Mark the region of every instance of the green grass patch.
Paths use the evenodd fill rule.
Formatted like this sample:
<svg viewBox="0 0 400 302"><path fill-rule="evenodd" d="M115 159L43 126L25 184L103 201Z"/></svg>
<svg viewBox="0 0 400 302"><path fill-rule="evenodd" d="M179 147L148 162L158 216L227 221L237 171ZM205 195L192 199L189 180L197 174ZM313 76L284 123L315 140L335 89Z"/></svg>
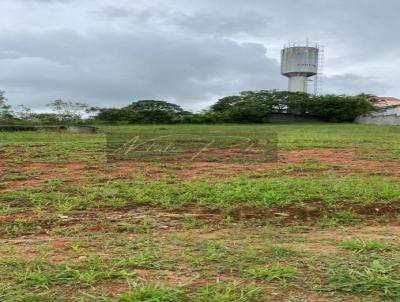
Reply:
<svg viewBox="0 0 400 302"><path fill-rule="evenodd" d="M364 240L362 239L346 239L348 240L343 240L339 242L339 247L349 250L357 252L376 251L381 251L388 250L390 246L389 245L388 243L381 240L371 239Z"/></svg>
<svg viewBox="0 0 400 302"><path fill-rule="evenodd" d="M250 285L244 286L238 283L219 282L219 283L208 285L204 287L199 289L196 293L192 295L190 301L193 302L251 302L266 301L262 299L262 291L258 288L254 286Z"/></svg>
<svg viewBox="0 0 400 302"><path fill-rule="evenodd" d="M191 204L220 208L234 207L243 205L256 208L271 207L300 206L315 202L334 207L349 204L359 204L388 203L400 201L400 181L396 178L377 176L365 178L342 177L326 176L324 177L301 177L264 178L250 179L245 177L216 181L199 180L183 181L175 179L164 179L153 181L139 180L132 184L120 181L113 181L97 186L65 186L57 191L46 192L39 188L31 188L24 191L5 191L0 197L0 202L17 206L30 207L53 208L66 210L105 207L117 208L138 205L157 205L171 207L180 207ZM338 211L336 215L340 221L354 220L358 218L354 213Z"/></svg>
<svg viewBox="0 0 400 302"><path fill-rule="evenodd" d="M385 261L374 260L370 263L363 266L349 263L337 266L329 270L329 290L338 291L350 293L377 294L380 296L394 298L400 298L400 275L398 269L398 263L394 263L392 264Z"/></svg>
<svg viewBox="0 0 400 302"><path fill-rule="evenodd" d="M147 251L143 251L136 255L122 260L120 262L121 265L125 267L141 268L150 269L159 268L160 266L159 261L160 263L161 258L159 254L155 251L153 250L145 250Z"/></svg>
<svg viewBox="0 0 400 302"><path fill-rule="evenodd" d="M290 266L274 266L269 268L267 267L263 267L259 266L259 267L250 268L244 271L249 276L253 278L267 280L271 281L272 280L283 280L299 278L300 274L297 268Z"/></svg>
<svg viewBox="0 0 400 302"><path fill-rule="evenodd" d="M118 302L173 302L182 301L183 292L177 289L159 287L152 285L145 285L135 289L129 292L122 295L118 300Z"/></svg>
<svg viewBox="0 0 400 302"><path fill-rule="evenodd" d="M3 279L16 284L20 284L27 288L40 289L45 289L55 285L78 285L82 287L89 287L101 281L116 279L125 279L133 277L132 273L120 267L116 267L97 257L92 257L88 259L80 261L74 265L60 264L54 264L41 259L27 260L12 258L0 259L0 269Z"/></svg>

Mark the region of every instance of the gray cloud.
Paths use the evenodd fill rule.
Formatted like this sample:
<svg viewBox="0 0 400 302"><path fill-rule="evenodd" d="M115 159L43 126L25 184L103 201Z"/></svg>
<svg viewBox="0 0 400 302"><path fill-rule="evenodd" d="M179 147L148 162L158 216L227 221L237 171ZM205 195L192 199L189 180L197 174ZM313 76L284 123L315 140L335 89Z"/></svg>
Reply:
<svg viewBox="0 0 400 302"><path fill-rule="evenodd" d="M2 21L3 29L0 38L0 89L6 90L11 104L25 103L36 108L41 108L52 100L58 98L83 101L102 106L121 106L135 99L148 98L167 99L178 103L189 109L201 109L219 97L250 89L286 89L286 79L279 75L279 49L288 40L304 40L308 37L325 45L327 51L326 62L326 77L324 86L325 92L353 94L365 91L383 96L388 93L400 95L397 80L400 74L392 65L397 59L400 40L395 39L400 23L397 13L400 4L393 0L373 1L369 0L331 1L313 1L309 0L291 1L254 0L247 2L231 0L228 6L221 1L203 0L198 2L178 0L119 1L93 0L79 1L37 0L21 1L3 0L0 4L0 9L7 12Z"/></svg>
<svg viewBox="0 0 400 302"><path fill-rule="evenodd" d="M279 67L276 60L265 57L266 48L262 45L254 43L239 43L231 40L210 38L201 40L193 38L179 39L156 34L151 35L136 33L127 34L99 33L89 35L63 30L58 30L34 35L21 34L20 41L14 38L12 42L0 41L0 45L13 45L14 53L12 57L0 46L1 55L0 68L9 72L0 76L2 83L14 90L29 91L34 95L48 91L48 97L82 98L105 106L113 105L118 106L135 99L146 98L165 98L173 100L189 108L197 108L196 102L207 103L211 98L247 89L274 88L283 84L283 79L275 75L279 73ZM45 41L50 41L57 37L54 44L46 44Z"/></svg>
<svg viewBox="0 0 400 302"><path fill-rule="evenodd" d="M224 36L228 36L240 34L248 34L258 36L262 35L265 31L265 29L268 25L267 18L258 13L245 12L239 15L222 14L217 19L214 14L209 13L205 13L190 15L184 14L178 15L172 20L176 25L179 28L185 29L201 35Z"/></svg>
<svg viewBox="0 0 400 302"><path fill-rule="evenodd" d="M377 91L384 91L388 89L389 85L375 77L360 76L353 74L344 74L342 75L338 75L327 77L323 81L328 84L324 89L324 93L345 94L354 94L352 95L363 93L376 94Z"/></svg>

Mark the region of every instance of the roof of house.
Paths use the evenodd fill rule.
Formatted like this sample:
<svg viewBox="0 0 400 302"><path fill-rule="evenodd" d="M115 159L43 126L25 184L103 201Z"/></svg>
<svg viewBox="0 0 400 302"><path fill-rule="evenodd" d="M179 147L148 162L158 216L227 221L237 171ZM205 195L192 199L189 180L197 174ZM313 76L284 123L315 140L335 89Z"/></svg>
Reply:
<svg viewBox="0 0 400 302"><path fill-rule="evenodd" d="M380 107L387 107L400 106L400 100L399 98L389 97L375 97L376 100L380 102L378 105Z"/></svg>
<svg viewBox="0 0 400 302"><path fill-rule="evenodd" d="M377 97L381 100L383 100L389 102L400 102L400 99L399 98L389 97Z"/></svg>

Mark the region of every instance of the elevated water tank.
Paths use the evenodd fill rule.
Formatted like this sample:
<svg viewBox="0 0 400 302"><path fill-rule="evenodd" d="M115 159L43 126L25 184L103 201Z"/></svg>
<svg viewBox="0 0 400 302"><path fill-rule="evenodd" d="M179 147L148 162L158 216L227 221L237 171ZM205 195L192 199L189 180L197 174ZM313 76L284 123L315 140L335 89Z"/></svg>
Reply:
<svg viewBox="0 0 400 302"><path fill-rule="evenodd" d="M300 46L293 46L289 47L286 47L282 50L281 55L281 74L289 78L288 90L294 92L298 91L303 92L307 92L307 78L316 75L318 72L318 63L319 49L318 47Z"/></svg>

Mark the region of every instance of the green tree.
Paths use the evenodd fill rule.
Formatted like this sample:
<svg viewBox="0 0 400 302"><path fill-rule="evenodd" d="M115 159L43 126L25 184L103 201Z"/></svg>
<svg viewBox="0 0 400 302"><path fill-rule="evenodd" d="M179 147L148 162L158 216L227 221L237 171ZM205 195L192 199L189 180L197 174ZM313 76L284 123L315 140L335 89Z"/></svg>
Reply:
<svg viewBox="0 0 400 302"><path fill-rule="evenodd" d="M88 105L83 103L77 102L64 101L60 99L54 101L47 105L57 114L59 122L76 122L81 121L84 114L87 110L89 107Z"/></svg>
<svg viewBox="0 0 400 302"><path fill-rule="evenodd" d="M171 123L180 122L185 114L185 112L179 105L171 103L165 101L153 100L141 100L132 103L122 109L129 110L130 113L129 118L130 123Z"/></svg>
<svg viewBox="0 0 400 302"><path fill-rule="evenodd" d="M47 124L54 124L59 122L59 117L57 114L53 113L33 113L32 115L32 119L33 121L42 123Z"/></svg>
<svg viewBox="0 0 400 302"><path fill-rule="evenodd" d="M13 112L11 107L7 102L7 100L5 96L5 92L4 91L0 91L0 120L9 120L13 118Z"/></svg>
<svg viewBox="0 0 400 302"><path fill-rule="evenodd" d="M231 96L225 97L221 99L215 104L211 107L211 111L219 115L223 122L260 122L264 121L267 117L270 110L266 105L261 98L254 97L252 93L247 92L237 96Z"/></svg>
<svg viewBox="0 0 400 302"><path fill-rule="evenodd" d="M95 119L103 121L110 123L114 123L118 122L129 121L132 115L133 115L133 111L129 109L125 108L96 108L96 114L94 117Z"/></svg>
<svg viewBox="0 0 400 302"><path fill-rule="evenodd" d="M316 96L312 98L308 105L309 115L316 116L325 121L336 122L352 122L358 116L370 113L378 109L371 96L367 94L362 94L354 96L338 95L330 95Z"/></svg>
<svg viewBox="0 0 400 302"><path fill-rule="evenodd" d="M211 111L221 113L226 113L228 112L237 106L242 102L243 102L243 96L241 95L239 96L229 96L219 99L215 104L210 107Z"/></svg>
<svg viewBox="0 0 400 302"><path fill-rule="evenodd" d="M19 120L28 121L32 121L34 117L34 112L33 114L32 109L24 105L19 105L16 110L15 113L15 117L19 119Z"/></svg>
<svg viewBox="0 0 400 302"><path fill-rule="evenodd" d="M315 96L300 92L277 91L260 90L262 91L245 91L236 96L230 96L222 98L215 104L210 107L210 112L220 116L220 121L227 122L250 122L255 123L267 121L269 115L275 113L288 114L292 114L319 118L326 121L333 121L337 122L348 121L353 121L357 116L371 112L376 110L376 106L372 100L372 95L363 94L355 96L331 95Z"/></svg>
<svg viewBox="0 0 400 302"><path fill-rule="evenodd" d="M178 105L163 101L151 100L145 100L137 101L123 108L95 108L97 114L96 119L109 122L126 121L133 123L213 123L223 122L254 123L267 122L270 114L289 114L317 118L322 120L335 122L352 121L358 116L377 110L371 95L363 94L355 96L333 95L314 96L306 93L270 90L262 90L260 91L245 91L237 95L221 98L207 110L197 113L192 113L185 111Z"/></svg>

